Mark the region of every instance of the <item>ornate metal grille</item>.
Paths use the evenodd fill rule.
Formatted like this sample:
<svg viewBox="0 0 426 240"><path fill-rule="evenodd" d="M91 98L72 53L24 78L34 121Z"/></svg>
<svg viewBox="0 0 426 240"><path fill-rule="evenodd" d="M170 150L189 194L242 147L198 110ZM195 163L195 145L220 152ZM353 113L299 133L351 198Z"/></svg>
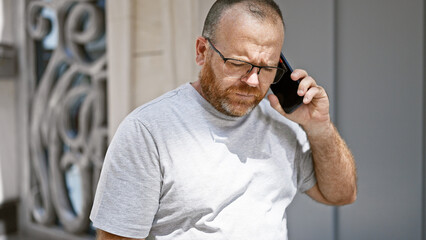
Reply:
<svg viewBox="0 0 426 240"><path fill-rule="evenodd" d="M105 30L105 5L103 0L40 0L26 2L27 30L30 41L28 60L34 79L29 81L30 89L29 123L30 177L30 196L27 203L32 224L64 229L71 234L90 234L91 230L88 218L95 190L107 145L106 71Z"/></svg>

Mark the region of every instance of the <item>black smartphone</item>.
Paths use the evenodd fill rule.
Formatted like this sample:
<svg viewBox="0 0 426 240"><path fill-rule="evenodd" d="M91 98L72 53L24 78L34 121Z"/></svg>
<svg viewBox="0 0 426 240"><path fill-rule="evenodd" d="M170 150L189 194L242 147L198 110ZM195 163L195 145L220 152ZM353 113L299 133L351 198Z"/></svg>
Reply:
<svg viewBox="0 0 426 240"><path fill-rule="evenodd" d="M271 85L270 87L272 91L277 97L281 106L285 112L289 114L296 110L303 102L303 97L297 94L298 89L300 80L293 81L290 76L293 70L282 53L281 52L279 64L279 68L280 67L288 70L285 73L277 83ZM279 79L275 79L274 83Z"/></svg>

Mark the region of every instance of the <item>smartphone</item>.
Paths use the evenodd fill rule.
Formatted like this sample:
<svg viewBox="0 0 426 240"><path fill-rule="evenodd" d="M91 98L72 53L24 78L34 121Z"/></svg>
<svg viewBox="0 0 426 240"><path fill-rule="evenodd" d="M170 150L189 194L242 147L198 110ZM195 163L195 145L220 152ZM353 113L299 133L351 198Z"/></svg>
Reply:
<svg viewBox="0 0 426 240"><path fill-rule="evenodd" d="M277 83L271 85L270 87L272 91L277 97L281 106L286 113L289 114L296 110L303 102L303 97L298 95L297 93L300 81L301 80L293 81L290 76L293 70L282 53L281 52L279 64L279 68L280 67L288 70L286 72ZM277 80L279 79L274 79Z"/></svg>

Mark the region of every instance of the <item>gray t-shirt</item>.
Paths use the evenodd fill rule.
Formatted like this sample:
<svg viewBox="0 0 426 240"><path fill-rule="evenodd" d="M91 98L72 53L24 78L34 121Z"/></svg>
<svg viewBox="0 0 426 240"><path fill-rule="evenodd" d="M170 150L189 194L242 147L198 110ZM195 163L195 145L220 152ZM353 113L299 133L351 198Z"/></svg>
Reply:
<svg viewBox="0 0 426 240"><path fill-rule="evenodd" d="M95 227L117 235L133 238L144 238L160 240L195 240L287 239L286 210L298 190L304 192L316 184L309 144L305 134L299 125L286 119L273 109L266 98L248 115L241 117L231 117L218 112L188 83L134 110L120 125L108 149L90 217Z"/></svg>

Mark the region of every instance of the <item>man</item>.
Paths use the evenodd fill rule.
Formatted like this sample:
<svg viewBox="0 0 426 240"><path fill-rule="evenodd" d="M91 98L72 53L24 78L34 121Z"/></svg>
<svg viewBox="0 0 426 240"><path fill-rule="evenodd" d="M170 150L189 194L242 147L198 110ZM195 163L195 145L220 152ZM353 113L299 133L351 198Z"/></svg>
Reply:
<svg viewBox="0 0 426 240"><path fill-rule="evenodd" d="M274 80L284 37L284 25L279 7L271 0L218 0L212 7L207 17L202 36L196 40L196 63L202 67L198 81L186 84L136 109L121 124L111 143L106 156L90 219L98 229L98 239L192 239L206 240L213 239L287 239L286 218L285 211L298 190L305 193L318 202L331 205L341 205L353 202L356 197L356 175L353 157L331 122L329 114L329 101L325 92L304 70L295 70L291 76L293 80L301 80L297 94L304 96L303 105L291 114L286 114L279 104L277 97L267 91Z"/></svg>

